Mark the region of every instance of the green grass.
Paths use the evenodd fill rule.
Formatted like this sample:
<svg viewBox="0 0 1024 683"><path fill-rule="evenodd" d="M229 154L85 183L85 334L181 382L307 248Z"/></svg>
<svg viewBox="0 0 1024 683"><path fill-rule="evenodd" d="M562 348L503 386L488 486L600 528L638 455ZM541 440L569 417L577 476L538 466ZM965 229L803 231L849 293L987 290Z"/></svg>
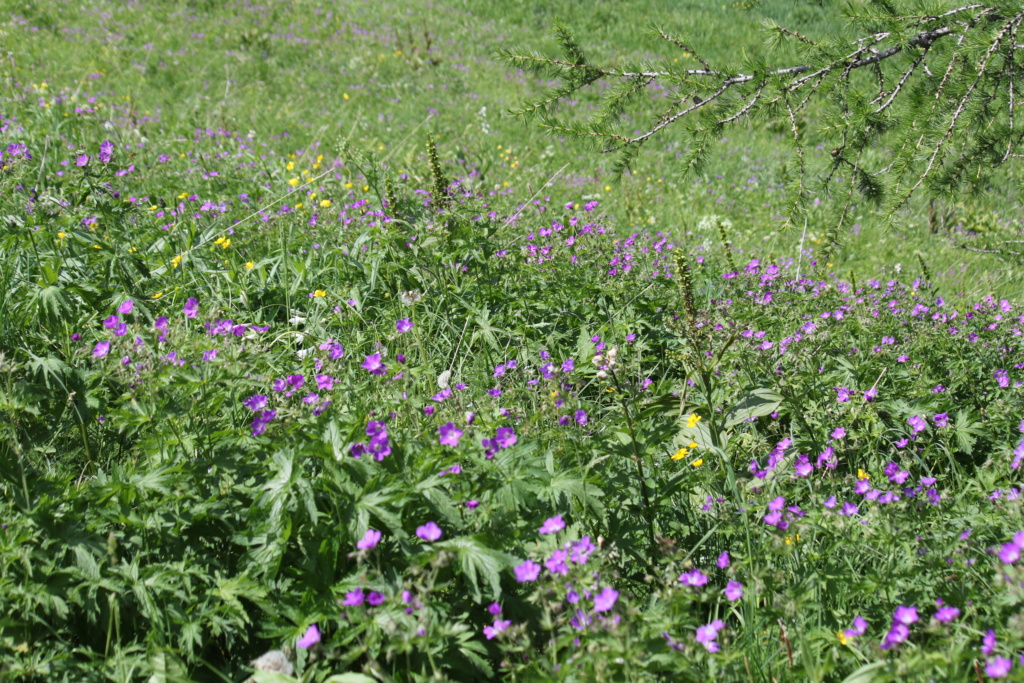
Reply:
<svg viewBox="0 0 1024 683"><path fill-rule="evenodd" d="M770 125L725 142L705 178L678 178L673 144L647 151L636 173L616 182L606 158L522 127L502 112L544 87L509 73L493 52L517 44L553 53L549 28L567 16L593 53L654 60L665 47L643 37L647 21L678 26L720 59L759 46L756 13L701 3L347 3L19 3L0 30L5 46L0 188L0 607L0 679L29 681L296 680L253 671L250 661L278 649L301 681L552 680L906 681L966 679L1020 652L1021 567L1011 556L1024 521L1019 484L1022 409L1020 276L982 255L951 249L917 206L898 233L882 229L868 208L835 264L812 266L831 211L824 201L806 231L783 230L777 216L786 151ZM810 32L833 30L837 16L817 3L764 2L759 9ZM1005 186L949 217L995 233L989 210L1013 216L1013 176ZM920 617L902 642L893 620L898 606L916 606ZM713 214L729 219L735 269L727 261ZM451 191L429 161L427 139L435 144ZM869 624L863 635L842 635L859 615ZM978 652L988 629L999 639L991 652ZM375 547L357 547L371 529L382 533ZM937 599L961 613L940 621ZM320 642L297 645L315 623Z"/></svg>
<svg viewBox="0 0 1024 683"><path fill-rule="evenodd" d="M85 4L85 11L40 3L27 3L19 14L41 30L29 33L13 22L4 30L18 46L4 73L24 85L46 82L50 94L65 89L113 93L106 106L118 106L127 117L156 117L132 134L190 138L196 129L252 130L279 155L312 147L331 156L341 140L351 136L354 147L385 154L400 170L422 168L420 146L406 135L419 125L440 135L441 153L454 174L476 167L476 187L509 186L525 198L559 168L578 182L555 183L562 195L601 196L603 207L621 226L653 226L676 236L707 214L723 214L735 222L737 247L796 257L802 237L810 246L827 231L834 204L825 196L819 225L780 228L785 201L781 189L789 159L785 125L749 128L722 143L704 177L680 178L672 160L680 150L670 141L642 155L636 175L620 186L609 173L611 158L544 136L509 119L503 112L540 89L539 84L514 76L494 55L497 49L520 46L555 55L550 29L560 20L575 28L591 56L601 60L686 59L673 47L645 34L656 23L688 37L708 60L742 65L743 55L765 52L759 20L763 14L811 35L822 35L842 24L837 6L767 1L751 12L735 5L653 2L632 3L508 2L498 11L489 3L447 3L434 7L348 3L331 8L299 3L236 10L200 3L163 3L158 11L144 6L126 7L104 19L104 3ZM923 199L905 216L898 231L881 227L870 206L857 207L858 234L852 236L834 266L837 272L890 273L897 262L907 268L922 254L933 272L949 278L949 288L1002 296L1020 291L1019 270L988 256L953 248L945 236L931 231ZM1004 184L952 211L939 207L949 225L990 232L995 220L1011 219L1019 209L1015 193L1021 179L1007 176ZM773 57L786 65L800 60L791 48ZM511 148L518 161L514 169L498 150ZM578 106L593 105L600 93L593 93Z"/></svg>

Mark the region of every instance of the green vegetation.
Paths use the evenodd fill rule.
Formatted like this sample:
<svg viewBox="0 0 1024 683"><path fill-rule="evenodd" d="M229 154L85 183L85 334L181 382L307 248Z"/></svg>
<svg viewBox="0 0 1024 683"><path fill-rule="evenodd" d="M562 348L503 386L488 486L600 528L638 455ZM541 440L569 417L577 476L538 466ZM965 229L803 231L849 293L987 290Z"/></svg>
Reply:
<svg viewBox="0 0 1024 683"><path fill-rule="evenodd" d="M645 23L672 25L706 43L709 58L760 45L760 13L816 34L835 30L838 14L816 3L763 2L752 8L674 2L410 3L208 2L21 2L5 9L0 190L0 679L31 681L291 681L562 680L895 681L1020 676L1023 522L1018 466L1024 462L1020 274L992 256L953 247L1020 230L1011 173L987 197L929 208L918 202L895 231L865 208L834 263L818 263L831 201L809 211L807 231L780 228L791 158L770 123L729 134L701 178L680 178L673 162L683 149L667 138L636 160L636 172L616 179L612 160L522 126L504 112L551 86L507 69L496 50L521 46L554 54L553 22L569 18L591 54L622 60L660 59ZM601 93L588 93L567 108L590 113Z"/></svg>

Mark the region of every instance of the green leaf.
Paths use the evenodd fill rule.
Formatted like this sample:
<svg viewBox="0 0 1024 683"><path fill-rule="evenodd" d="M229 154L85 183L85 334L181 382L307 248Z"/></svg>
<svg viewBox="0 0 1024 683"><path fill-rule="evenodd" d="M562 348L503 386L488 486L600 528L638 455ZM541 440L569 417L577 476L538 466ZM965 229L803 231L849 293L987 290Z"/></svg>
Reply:
<svg viewBox="0 0 1024 683"><path fill-rule="evenodd" d="M491 590L491 598L497 598L500 594L500 574L501 570L512 565L515 559L508 554L492 549L485 545L480 536L455 538L433 545L437 549L451 551L457 553L460 569L469 582L474 599L478 602L482 599L481 583L486 582Z"/></svg>
<svg viewBox="0 0 1024 683"><path fill-rule="evenodd" d="M346 672L346 673L334 675L326 679L324 683L377 683L377 681L371 677L361 673L351 672Z"/></svg>
<svg viewBox="0 0 1024 683"><path fill-rule="evenodd" d="M768 388L759 388L753 390L744 396L727 412L725 419L725 426L731 427L741 423L752 417L758 417L765 416L777 411L783 399L781 395Z"/></svg>
<svg viewBox="0 0 1024 683"><path fill-rule="evenodd" d="M888 666L888 662L884 661L878 661L863 666L853 672L843 680L843 683L869 683L873 680L880 669Z"/></svg>

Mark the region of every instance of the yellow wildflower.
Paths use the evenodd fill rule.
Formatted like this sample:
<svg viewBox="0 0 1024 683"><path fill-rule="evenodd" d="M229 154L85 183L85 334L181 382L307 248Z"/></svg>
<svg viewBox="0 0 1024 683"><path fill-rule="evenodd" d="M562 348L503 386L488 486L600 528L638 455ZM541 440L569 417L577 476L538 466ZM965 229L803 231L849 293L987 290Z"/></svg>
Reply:
<svg viewBox="0 0 1024 683"><path fill-rule="evenodd" d="M313 296L314 297L325 297L327 293L323 290L319 290L319 289L314 291Z"/></svg>
<svg viewBox="0 0 1024 683"><path fill-rule="evenodd" d="M162 297L163 296L163 292L162 291L154 294L151 298L154 299L158 299Z"/></svg>
<svg viewBox="0 0 1024 683"><path fill-rule="evenodd" d="M690 466L696 467L700 467L704 462L703 458L698 458L698 459L692 462Z"/></svg>
<svg viewBox="0 0 1024 683"><path fill-rule="evenodd" d="M320 201L319 205L323 208L329 208L331 205L331 200L327 199L323 199L325 200Z"/></svg>
<svg viewBox="0 0 1024 683"><path fill-rule="evenodd" d="M171 260L172 268L177 268L180 263L182 259L182 255L178 255Z"/></svg>
<svg viewBox="0 0 1024 683"><path fill-rule="evenodd" d="M869 479L869 474L867 473L862 469L858 468L857 478L860 480L865 480Z"/></svg>
<svg viewBox="0 0 1024 683"><path fill-rule="evenodd" d="M294 187L295 186L299 184L299 178L293 178L288 181L288 184Z"/></svg>
<svg viewBox="0 0 1024 683"><path fill-rule="evenodd" d="M674 460L681 460L685 458L689 454L689 450L686 448L680 448L675 454L670 457Z"/></svg>
<svg viewBox="0 0 1024 683"><path fill-rule="evenodd" d="M67 236L68 235L64 232L58 232L57 237L62 240L66 238Z"/></svg>
<svg viewBox="0 0 1024 683"><path fill-rule="evenodd" d="M698 422L703 418L695 413L689 416L687 422L687 427L692 429L696 427Z"/></svg>
<svg viewBox="0 0 1024 683"><path fill-rule="evenodd" d="M295 164L295 163L290 161L287 165L286 168L287 171L291 171L294 170Z"/></svg>
<svg viewBox="0 0 1024 683"><path fill-rule="evenodd" d="M250 270L254 268L254 262L252 261L248 261L245 265L246 270Z"/></svg>
<svg viewBox="0 0 1024 683"><path fill-rule="evenodd" d="M231 240L230 239L226 239L221 245L222 249L226 249L230 246L231 242Z"/></svg>

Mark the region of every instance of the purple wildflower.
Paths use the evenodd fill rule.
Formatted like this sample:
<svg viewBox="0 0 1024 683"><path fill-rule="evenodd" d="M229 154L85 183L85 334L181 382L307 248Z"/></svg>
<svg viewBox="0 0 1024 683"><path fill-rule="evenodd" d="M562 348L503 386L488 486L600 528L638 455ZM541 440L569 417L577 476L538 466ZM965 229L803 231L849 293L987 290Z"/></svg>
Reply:
<svg viewBox="0 0 1024 683"><path fill-rule="evenodd" d="M517 437L512 428L508 427L501 427L496 430L496 434L494 440L498 447L505 449L509 448L517 442Z"/></svg>
<svg viewBox="0 0 1024 683"><path fill-rule="evenodd" d="M538 533L543 534L553 534L564 529L566 525L561 515L557 515L557 516L549 518L545 521L543 525L539 528Z"/></svg>
<svg viewBox="0 0 1024 683"><path fill-rule="evenodd" d="M380 353L377 353L366 356L364 361L361 365L362 368L368 371L372 374L379 375L386 374L387 370L386 365L383 364Z"/></svg>
<svg viewBox="0 0 1024 683"><path fill-rule="evenodd" d="M606 586L602 591L593 597L594 611L599 612L610 611L618 599L619 593L610 587Z"/></svg>
<svg viewBox="0 0 1024 683"><path fill-rule="evenodd" d="M262 411L268 404L268 398L266 395L254 394L243 402L244 405L254 412Z"/></svg>
<svg viewBox="0 0 1024 683"><path fill-rule="evenodd" d="M440 444L454 447L458 446L459 440L463 434L463 431L457 428L453 423L449 421L438 428Z"/></svg>
<svg viewBox="0 0 1024 683"><path fill-rule="evenodd" d="M382 533L371 528L367 530L363 537L357 542L356 547L361 550L374 548L378 544L382 537Z"/></svg>
<svg viewBox="0 0 1024 683"><path fill-rule="evenodd" d="M540 564L528 560L527 561L515 567L514 571L517 581L521 583L534 581L538 578L541 568Z"/></svg>
<svg viewBox="0 0 1024 683"><path fill-rule="evenodd" d="M708 583L708 577L698 569L693 569L687 572L682 573L679 577L679 581L685 586L696 588L700 588Z"/></svg>
<svg viewBox="0 0 1024 683"><path fill-rule="evenodd" d="M868 625L866 621L862 616L859 615L854 618L851 628L844 631L844 636L847 638L857 637L863 635L866 631Z"/></svg>
<svg viewBox="0 0 1024 683"><path fill-rule="evenodd" d="M318 643L321 639L321 635L316 625L312 624L306 631L302 637L298 640L297 644L298 648L307 649Z"/></svg>
<svg viewBox="0 0 1024 683"><path fill-rule="evenodd" d="M499 618L494 621L492 626L485 626L483 632L487 640L491 640L506 630L512 624L511 620L502 620Z"/></svg>
<svg viewBox="0 0 1024 683"><path fill-rule="evenodd" d="M442 536L442 531L438 525L432 521L428 521L427 523L417 528L416 535L423 540L429 542L433 542L439 540Z"/></svg>

